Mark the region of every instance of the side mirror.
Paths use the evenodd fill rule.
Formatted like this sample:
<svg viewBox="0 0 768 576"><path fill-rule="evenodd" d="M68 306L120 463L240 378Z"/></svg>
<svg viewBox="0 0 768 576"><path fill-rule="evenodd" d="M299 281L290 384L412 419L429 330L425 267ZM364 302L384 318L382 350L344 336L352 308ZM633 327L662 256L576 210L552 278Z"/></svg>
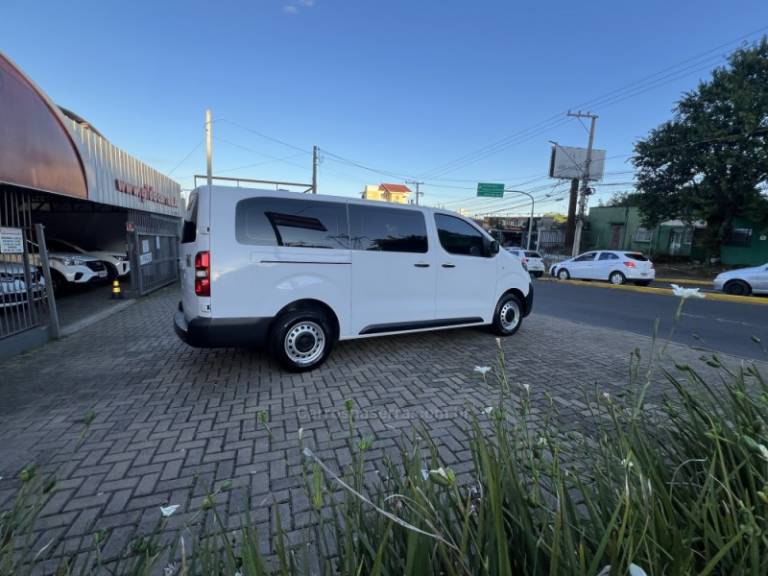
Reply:
<svg viewBox="0 0 768 576"><path fill-rule="evenodd" d="M494 256L499 253L500 247L499 242L495 240L493 240L488 244L487 248L487 252L489 256Z"/></svg>

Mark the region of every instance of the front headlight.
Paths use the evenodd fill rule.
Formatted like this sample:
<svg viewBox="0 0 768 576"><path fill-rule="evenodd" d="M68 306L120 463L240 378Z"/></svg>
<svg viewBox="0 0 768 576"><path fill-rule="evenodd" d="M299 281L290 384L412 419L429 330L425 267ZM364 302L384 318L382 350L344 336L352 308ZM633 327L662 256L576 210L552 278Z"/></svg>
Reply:
<svg viewBox="0 0 768 576"><path fill-rule="evenodd" d="M52 259L60 262L66 266L77 266L81 265L85 262L83 259L76 257L52 257Z"/></svg>

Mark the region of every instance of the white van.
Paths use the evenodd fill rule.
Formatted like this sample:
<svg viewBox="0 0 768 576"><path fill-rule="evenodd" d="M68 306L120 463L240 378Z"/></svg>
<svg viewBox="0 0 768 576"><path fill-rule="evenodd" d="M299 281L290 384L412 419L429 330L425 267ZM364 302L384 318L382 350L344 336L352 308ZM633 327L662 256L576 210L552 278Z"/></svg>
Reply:
<svg viewBox="0 0 768 576"><path fill-rule="evenodd" d="M513 335L531 310L533 294L529 275L515 258L472 221L445 210L329 196L205 185L191 192L182 236L181 253L182 300L174 320L176 332L189 345L201 347L266 347L283 366L292 371L309 370L324 362L337 340L456 327L490 325L497 335Z"/></svg>

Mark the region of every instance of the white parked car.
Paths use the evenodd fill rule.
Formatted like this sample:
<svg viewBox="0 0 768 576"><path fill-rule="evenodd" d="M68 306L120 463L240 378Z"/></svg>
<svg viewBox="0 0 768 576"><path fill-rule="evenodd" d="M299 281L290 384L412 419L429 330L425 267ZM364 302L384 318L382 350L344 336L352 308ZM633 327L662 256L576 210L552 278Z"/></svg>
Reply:
<svg viewBox="0 0 768 576"><path fill-rule="evenodd" d="M553 265L550 270L551 275L563 280L571 279L606 280L616 285L620 285L629 281L641 286L648 286L655 278L655 271L652 262L645 256L639 252L617 251L591 251Z"/></svg>
<svg viewBox="0 0 768 576"><path fill-rule="evenodd" d="M714 280L714 289L718 291L723 291L729 294L739 295L760 294L768 294L768 263L758 266L733 270L719 274Z"/></svg>
<svg viewBox="0 0 768 576"><path fill-rule="evenodd" d="M533 297L531 279L517 258L499 248L498 242L470 220L452 212L409 205L396 205L350 198L255 189L204 186L191 192L180 251L182 301L173 320L178 337L193 346L267 346L275 358L290 371L312 370L326 359L335 341L444 328L489 325L497 335L513 335L531 310Z"/></svg>
<svg viewBox="0 0 768 576"><path fill-rule="evenodd" d="M55 291L59 291L73 284L83 284L107 279L108 273L105 264L97 258L83 254L53 239L46 242L51 270L51 278Z"/></svg>
<svg viewBox="0 0 768 576"><path fill-rule="evenodd" d="M29 293L27 289L27 283L23 265L19 262L6 261L0 260L0 309L4 309L26 304L29 300ZM38 300L44 297L45 293L45 281L40 270L35 266L30 273L30 278L32 289L32 296L33 300Z"/></svg>
<svg viewBox="0 0 768 576"><path fill-rule="evenodd" d="M530 250L525 250L521 248L507 248L508 251L520 259L527 268L530 274L535 277L541 277L545 272L545 265L542 257L538 252Z"/></svg>
<svg viewBox="0 0 768 576"><path fill-rule="evenodd" d="M105 263L109 278L119 278L127 275L130 271L130 263L126 251L122 248L108 248L92 250L87 250L74 243L60 239L52 239L48 241L50 251L50 243L54 242L56 246L63 250L67 250L95 258Z"/></svg>

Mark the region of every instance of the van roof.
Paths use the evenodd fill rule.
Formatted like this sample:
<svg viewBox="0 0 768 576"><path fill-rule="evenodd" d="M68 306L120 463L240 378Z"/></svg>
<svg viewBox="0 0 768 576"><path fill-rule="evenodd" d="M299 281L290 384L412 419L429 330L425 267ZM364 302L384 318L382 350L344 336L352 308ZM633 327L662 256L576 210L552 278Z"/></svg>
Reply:
<svg viewBox="0 0 768 576"><path fill-rule="evenodd" d="M436 212L443 213L447 213L461 217L467 218L451 210L411 204L406 204L392 203L345 196L339 196L323 194L312 194L283 190L265 189L214 185L210 187L212 194L221 193L231 194L236 191L241 198L265 196L283 198L310 197L317 200L340 201L364 205L375 205L385 207L400 209L416 209L432 213ZM209 188L209 186L205 185L196 188L190 193L193 194Z"/></svg>

